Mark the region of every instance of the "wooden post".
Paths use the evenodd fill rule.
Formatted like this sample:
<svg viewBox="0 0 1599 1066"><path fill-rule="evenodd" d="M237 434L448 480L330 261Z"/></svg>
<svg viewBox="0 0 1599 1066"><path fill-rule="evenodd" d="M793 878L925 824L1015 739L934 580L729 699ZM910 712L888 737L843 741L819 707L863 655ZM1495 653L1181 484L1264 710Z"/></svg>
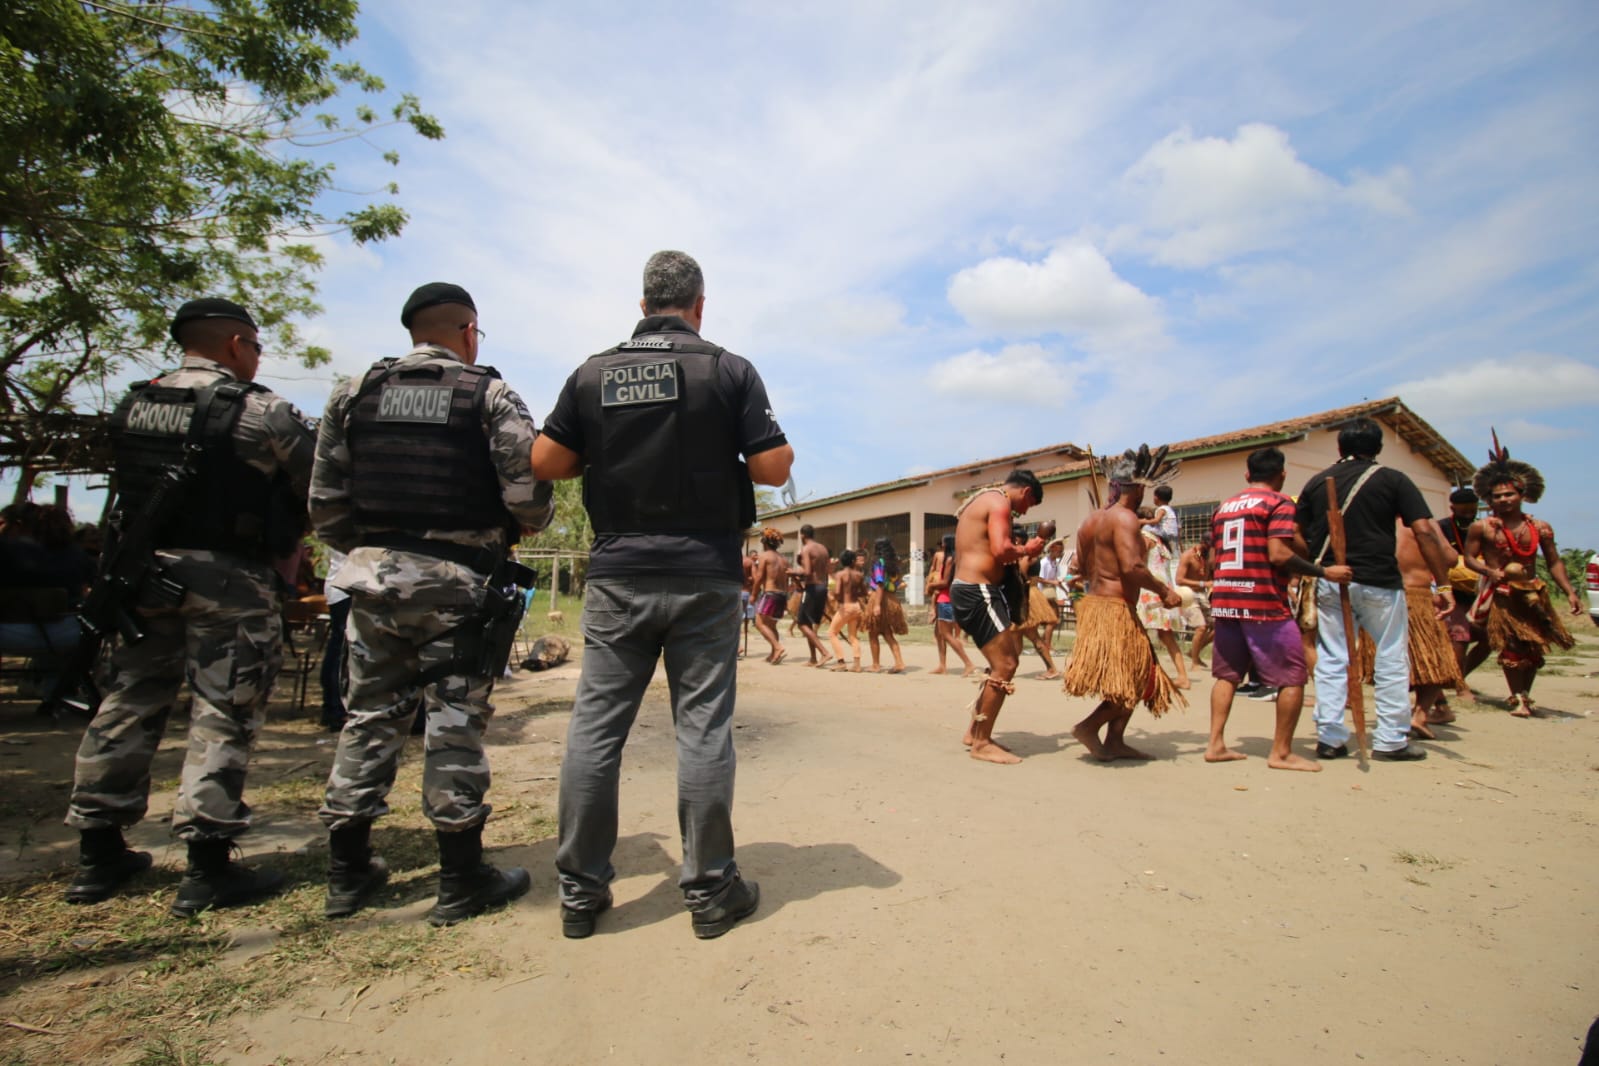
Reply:
<svg viewBox="0 0 1599 1066"><path fill-rule="evenodd" d="M1362 681L1357 662L1358 632L1354 622L1348 584L1340 584L1340 604L1347 649L1347 701L1355 722L1358 750L1362 761L1368 756L1368 749ZM1339 504L1334 478L1330 476L1325 479L1328 502L1329 537L1336 565L1347 566L1347 550L1345 528Z"/></svg>

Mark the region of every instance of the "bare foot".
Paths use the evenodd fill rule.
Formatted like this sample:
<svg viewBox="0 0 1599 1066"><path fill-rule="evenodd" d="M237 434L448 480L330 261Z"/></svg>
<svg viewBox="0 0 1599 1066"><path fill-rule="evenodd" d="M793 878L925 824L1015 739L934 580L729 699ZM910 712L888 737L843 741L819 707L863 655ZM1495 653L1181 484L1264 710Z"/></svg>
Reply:
<svg viewBox="0 0 1599 1066"><path fill-rule="evenodd" d="M906 668L904 664L900 664L885 671L889 674L901 674L905 672Z"/></svg>
<svg viewBox="0 0 1599 1066"><path fill-rule="evenodd" d="M1291 753L1282 759L1274 755L1268 757L1268 767L1274 769L1308 772L1319 772L1323 769L1319 762Z"/></svg>
<svg viewBox="0 0 1599 1066"><path fill-rule="evenodd" d="M1020 763L1022 759L996 743L988 741L980 744L974 744L970 753L972 758L993 763L1007 765Z"/></svg>
<svg viewBox="0 0 1599 1066"><path fill-rule="evenodd" d="M1072 729L1073 735L1095 759L1102 761L1111 761L1113 757L1106 752L1096 732L1088 729L1080 724Z"/></svg>
<svg viewBox="0 0 1599 1066"><path fill-rule="evenodd" d="M971 747L973 743L973 738L971 729L969 727L962 739L962 745L967 748Z"/></svg>
<svg viewBox="0 0 1599 1066"><path fill-rule="evenodd" d="M1468 683L1463 681L1456 687L1456 696L1463 699L1472 699L1474 695Z"/></svg>
<svg viewBox="0 0 1599 1066"><path fill-rule="evenodd" d="M962 673L961 677L965 678L970 677L977 673L979 669L976 665L966 666Z"/></svg>
<svg viewBox="0 0 1599 1066"><path fill-rule="evenodd" d="M844 662L840 661L829 667L830 672L848 672L848 667Z"/></svg>
<svg viewBox="0 0 1599 1066"><path fill-rule="evenodd" d="M1452 723L1456 720L1456 714L1444 704L1441 709L1437 706L1429 710L1426 715L1427 723L1433 725L1444 725Z"/></svg>
<svg viewBox="0 0 1599 1066"><path fill-rule="evenodd" d="M946 673L946 667L942 664L930 670L929 673L933 675L941 675Z"/></svg>
<svg viewBox="0 0 1599 1066"><path fill-rule="evenodd" d="M1435 741L1436 737L1428 727L1426 714L1413 714L1410 731L1411 736Z"/></svg>
<svg viewBox="0 0 1599 1066"><path fill-rule="evenodd" d="M828 654L816 661L813 665L817 666L818 668L825 667L832 662L834 657L830 654Z"/></svg>
<svg viewBox="0 0 1599 1066"><path fill-rule="evenodd" d="M787 653L785 648L778 648L771 659L769 660L772 665L777 665L783 662L786 657Z"/></svg>
<svg viewBox="0 0 1599 1066"><path fill-rule="evenodd" d="M1186 676L1179 679L1174 682L1174 687L1181 690L1191 690L1191 682Z"/></svg>
<svg viewBox="0 0 1599 1066"><path fill-rule="evenodd" d="M1239 751L1228 749L1224 746L1212 745L1207 747L1204 757L1206 762L1216 763L1242 760L1247 759L1247 755Z"/></svg>
<svg viewBox="0 0 1599 1066"><path fill-rule="evenodd" d="M1510 714L1515 717L1522 718L1532 718L1532 712L1522 696L1514 695L1510 699L1509 704Z"/></svg>
<svg viewBox="0 0 1599 1066"><path fill-rule="evenodd" d="M1148 760L1152 760L1154 756L1135 749L1123 741L1106 747L1110 759Z"/></svg>
<svg viewBox="0 0 1599 1066"><path fill-rule="evenodd" d="M1057 670L1050 670L1038 676L1038 680L1051 680L1060 678L1062 674Z"/></svg>
<svg viewBox="0 0 1599 1066"><path fill-rule="evenodd" d="M860 660L853 660L853 664L851 667L850 672L863 672L859 661Z"/></svg>

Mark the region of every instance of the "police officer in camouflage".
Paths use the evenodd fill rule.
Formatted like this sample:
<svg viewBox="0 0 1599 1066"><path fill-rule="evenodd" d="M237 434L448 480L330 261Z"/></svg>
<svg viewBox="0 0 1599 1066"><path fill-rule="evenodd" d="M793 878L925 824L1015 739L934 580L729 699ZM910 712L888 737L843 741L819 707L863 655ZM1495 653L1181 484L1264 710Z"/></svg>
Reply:
<svg viewBox="0 0 1599 1066"><path fill-rule="evenodd" d="M320 814L331 833L327 917L352 915L387 880L387 867L369 846L372 821L388 812L386 800L419 699L426 710L423 806L437 833L441 867L438 899L428 916L433 925L449 925L525 894L531 881L523 868L500 869L482 860L482 837L490 773L481 738L493 711L489 696L505 661L485 639L517 592L506 575L507 556L525 530L542 530L552 516L552 484L535 480L529 459L536 432L524 403L493 369L476 365L482 333L471 296L457 284L433 283L418 288L405 303L400 319L414 345L407 355L382 361L334 391L321 424L309 504L318 536L348 555L338 585L349 592L347 712Z"/></svg>
<svg viewBox="0 0 1599 1066"><path fill-rule="evenodd" d="M187 844L188 865L170 910L178 916L250 902L279 891L285 880L276 872L252 869L230 861L233 840L250 827L250 809L243 797L248 762L281 661L281 593L271 560L294 552L305 529L305 502L314 451L314 434L297 410L254 381L262 352L256 325L245 307L214 297L184 303L173 319L170 333L185 353L179 370L135 385L109 418L118 474L114 521L127 530L161 481L190 460L178 507L154 534L156 573L141 585L132 608L144 636L113 651L105 695L81 742L66 823L81 833L81 861L66 898L77 903L99 902L152 862L148 853L129 850L121 833L146 814L151 764L182 681L187 679L194 698L186 752L171 830Z"/></svg>
<svg viewBox="0 0 1599 1066"><path fill-rule="evenodd" d="M758 907L758 887L739 876L731 821L735 760L732 737L744 530L755 520L753 484L784 485L794 456L769 407L764 384L751 363L699 338L704 306L704 278L695 260L680 252L663 250L645 264L641 320L629 340L588 360L570 376L533 450L534 472L547 479L583 477L583 499L594 529L582 623L585 651L560 779L558 868L563 932L569 939L591 936L598 916L611 905L622 749L658 661L664 657L678 744L678 813L685 857L680 882L697 938L719 937Z"/></svg>

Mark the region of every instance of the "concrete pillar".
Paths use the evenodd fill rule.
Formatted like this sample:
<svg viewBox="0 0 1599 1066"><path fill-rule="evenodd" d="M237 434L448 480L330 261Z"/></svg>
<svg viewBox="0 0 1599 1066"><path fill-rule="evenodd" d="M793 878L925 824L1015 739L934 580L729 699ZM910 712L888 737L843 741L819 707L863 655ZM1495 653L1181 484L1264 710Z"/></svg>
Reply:
<svg viewBox="0 0 1599 1066"><path fill-rule="evenodd" d="M910 562L908 584L906 591L907 603L913 606L921 606L925 604L924 594L927 560L922 543L925 527L925 512L913 509L910 513Z"/></svg>

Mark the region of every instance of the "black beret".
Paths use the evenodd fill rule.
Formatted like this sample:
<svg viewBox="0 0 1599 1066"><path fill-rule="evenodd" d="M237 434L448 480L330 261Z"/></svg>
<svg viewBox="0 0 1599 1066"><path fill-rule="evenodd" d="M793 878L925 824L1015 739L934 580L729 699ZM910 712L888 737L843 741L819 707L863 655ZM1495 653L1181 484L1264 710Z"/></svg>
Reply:
<svg viewBox="0 0 1599 1066"><path fill-rule="evenodd" d="M401 315L401 325L409 329L417 312L428 307L445 304L460 304L476 311L475 305L471 297L464 288L454 284L441 282L433 282L418 287L405 302Z"/></svg>
<svg viewBox="0 0 1599 1066"><path fill-rule="evenodd" d="M181 306L172 320L170 327L170 333L174 341L180 343L179 332L182 326L191 321L220 318L236 320L249 326L253 329L258 327L245 308L231 301L220 298L202 298L189 301Z"/></svg>

